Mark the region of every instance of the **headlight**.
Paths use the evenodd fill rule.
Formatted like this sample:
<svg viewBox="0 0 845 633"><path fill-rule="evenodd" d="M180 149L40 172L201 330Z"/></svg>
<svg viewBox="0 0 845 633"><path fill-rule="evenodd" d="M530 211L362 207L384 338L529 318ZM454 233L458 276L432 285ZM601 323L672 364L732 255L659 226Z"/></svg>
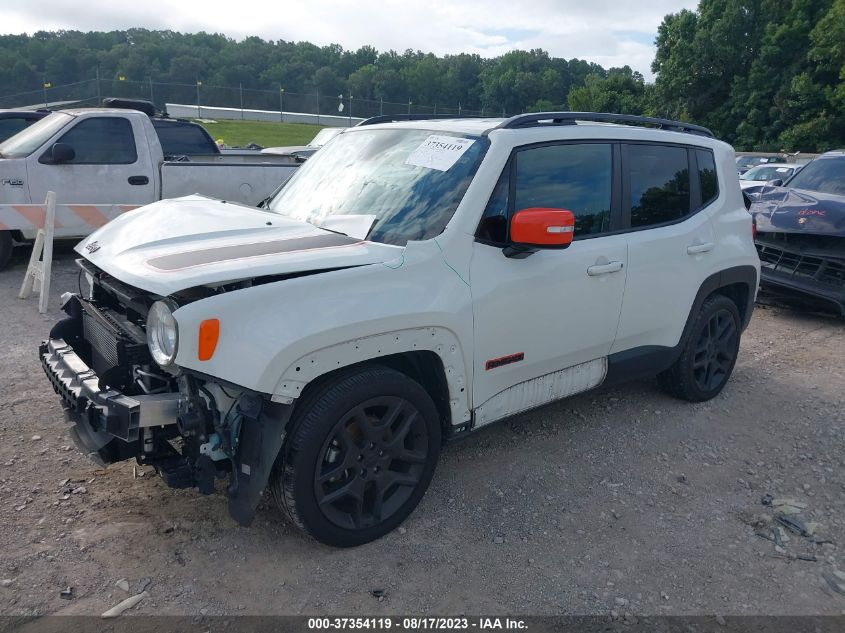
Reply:
<svg viewBox="0 0 845 633"><path fill-rule="evenodd" d="M171 307L166 301L157 301L151 307L147 316L146 330L148 345L153 358L160 366L169 366L175 358L178 347L178 330L176 322L173 316Z"/></svg>

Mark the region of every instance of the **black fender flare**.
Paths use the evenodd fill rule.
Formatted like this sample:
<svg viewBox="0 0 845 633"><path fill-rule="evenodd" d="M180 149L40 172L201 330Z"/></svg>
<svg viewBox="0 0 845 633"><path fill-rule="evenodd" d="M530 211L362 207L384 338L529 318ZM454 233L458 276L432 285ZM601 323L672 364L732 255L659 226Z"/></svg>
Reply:
<svg viewBox="0 0 845 633"><path fill-rule="evenodd" d="M702 282L692 304L683 330L678 342L674 347L654 346L645 346L611 354L608 358L608 371L603 385L615 385L629 380L657 374L669 368L679 357L688 338L695 317L708 297L719 289L742 283L747 289L745 306L737 306L743 317L741 328L744 332L749 324L753 310L756 291L759 281L757 269L750 264L726 269L711 275Z"/></svg>

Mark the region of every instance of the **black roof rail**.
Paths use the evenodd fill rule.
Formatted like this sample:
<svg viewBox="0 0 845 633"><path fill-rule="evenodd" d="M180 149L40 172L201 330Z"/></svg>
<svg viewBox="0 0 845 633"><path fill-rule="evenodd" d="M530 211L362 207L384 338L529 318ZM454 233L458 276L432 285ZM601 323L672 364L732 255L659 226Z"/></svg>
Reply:
<svg viewBox="0 0 845 633"><path fill-rule="evenodd" d="M548 125L574 125L578 121L655 126L659 129L696 134L713 138L713 134L709 129L697 125L666 119L633 115L609 113L583 112L544 112L517 115L505 120L493 129L515 129Z"/></svg>
<svg viewBox="0 0 845 633"><path fill-rule="evenodd" d="M449 115L405 114L398 114L394 115L380 115L368 118L356 124L356 127L384 123L407 121L432 120L445 119L460 119L483 118L476 115Z"/></svg>

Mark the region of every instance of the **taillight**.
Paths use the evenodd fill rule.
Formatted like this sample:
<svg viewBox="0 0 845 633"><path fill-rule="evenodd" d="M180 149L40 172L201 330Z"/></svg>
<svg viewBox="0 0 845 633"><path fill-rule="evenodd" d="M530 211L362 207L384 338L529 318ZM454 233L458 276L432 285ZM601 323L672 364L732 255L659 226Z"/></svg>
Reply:
<svg viewBox="0 0 845 633"><path fill-rule="evenodd" d="M756 240L757 233L757 229L756 218L752 217L752 240Z"/></svg>

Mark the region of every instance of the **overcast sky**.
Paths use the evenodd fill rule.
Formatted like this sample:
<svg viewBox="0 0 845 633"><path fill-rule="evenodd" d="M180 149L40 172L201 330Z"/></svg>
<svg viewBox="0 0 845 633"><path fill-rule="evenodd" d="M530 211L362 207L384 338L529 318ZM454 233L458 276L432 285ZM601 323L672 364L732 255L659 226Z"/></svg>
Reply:
<svg viewBox="0 0 845 633"><path fill-rule="evenodd" d="M338 43L349 50L368 44L380 50L394 49L401 52L409 48L439 54L470 52L491 58L513 49L543 48L558 57L587 59L607 67L627 64L650 79L656 31L664 15L685 8L695 8L698 0L535 0L520 2L513 0L450 0L432 3L421 0L311 0L290 2L263 0L140 0L136 1L88 0L73 2L65 0L0 0L0 33L32 33L39 30L110 30L137 27L194 32L220 32L237 39L253 34L270 40L309 41L319 45Z"/></svg>

